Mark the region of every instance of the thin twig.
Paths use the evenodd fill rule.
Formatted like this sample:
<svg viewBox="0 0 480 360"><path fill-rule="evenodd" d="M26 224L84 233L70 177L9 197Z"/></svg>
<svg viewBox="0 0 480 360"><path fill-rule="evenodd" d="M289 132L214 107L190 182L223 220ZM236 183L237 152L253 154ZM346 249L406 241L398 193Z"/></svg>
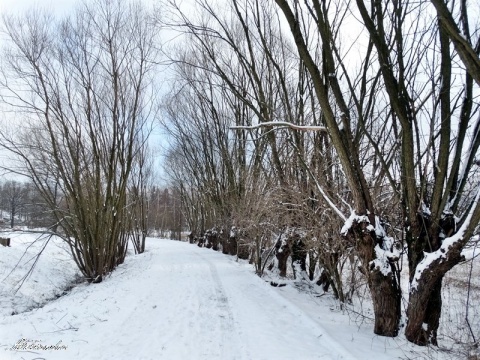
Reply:
<svg viewBox="0 0 480 360"><path fill-rule="evenodd" d="M473 250L473 254L472 259L470 265L468 280L467 285L467 291L466 308L466 312L465 319L474 343L478 342L477 341L471 326L469 319L469 304L470 300L471 284L471 280L473 268L473 260L475 257L475 252L477 245L476 243L475 246Z"/></svg>
<svg viewBox="0 0 480 360"><path fill-rule="evenodd" d="M36 256L35 254L35 261L27 272L22 278L20 282L19 281L20 285L15 285L18 286L14 292L15 295L21 288L30 275L32 274L34 269L38 262L41 255L45 249L51 239L53 235L49 235L48 238L40 251ZM39 240L40 240L42 236L39 236L34 242L34 243ZM23 257L26 253L27 250L33 243L25 250L25 253L21 256ZM15 266L18 266L18 262L17 265ZM19 261L20 262L21 258Z"/></svg>

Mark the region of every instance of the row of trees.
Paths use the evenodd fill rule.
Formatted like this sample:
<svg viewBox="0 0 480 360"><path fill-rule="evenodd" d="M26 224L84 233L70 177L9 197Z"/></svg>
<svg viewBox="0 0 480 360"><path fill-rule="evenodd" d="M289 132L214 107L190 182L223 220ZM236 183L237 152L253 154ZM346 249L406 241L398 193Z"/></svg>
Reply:
<svg viewBox="0 0 480 360"><path fill-rule="evenodd" d="M24 183L13 180L9 180L0 184L0 207L2 214L2 220L5 226L13 228L18 224L22 224L31 227L50 227L55 223L48 208L32 183Z"/></svg>
<svg viewBox="0 0 480 360"><path fill-rule="evenodd" d="M18 225L22 225L31 228L42 228L53 229L56 222L51 213L51 210L33 183L13 180L6 180L0 184L0 210L2 214L1 218L3 222L3 226L13 228ZM177 189L162 188L152 185L146 189L146 194L142 194L144 202L137 205L147 207L142 211L145 213L144 224L137 224L146 228L148 236L170 236L180 240L180 234L183 230L184 220L182 214L180 195ZM62 197L59 195L57 202L62 207ZM131 197L138 197L137 192L129 195ZM132 190L136 191L134 187Z"/></svg>
<svg viewBox="0 0 480 360"><path fill-rule="evenodd" d="M310 265L320 264L338 286L347 261L360 263L360 271L366 279L373 303L376 334L390 336L398 335L402 315L400 276L403 255L408 259L409 281L406 338L419 345L436 344L442 305L441 296L442 280L448 270L464 260L462 253L476 232L480 217L477 154L480 143L478 107L475 97L479 84L480 44L478 19L467 11L467 2L423 1L343 1L231 0L220 5L206 0L197 0L195 11L186 10L173 0L170 4L169 26L183 33L181 46L172 55L177 83L166 101L168 131L173 141L168 158L169 173L181 192L187 223L192 230L201 233L212 227L222 228L227 235L232 225L241 228L259 251L276 246L277 252L298 257L309 255ZM337 286L337 292L345 299L342 289ZM278 236L283 232L293 236Z"/></svg>

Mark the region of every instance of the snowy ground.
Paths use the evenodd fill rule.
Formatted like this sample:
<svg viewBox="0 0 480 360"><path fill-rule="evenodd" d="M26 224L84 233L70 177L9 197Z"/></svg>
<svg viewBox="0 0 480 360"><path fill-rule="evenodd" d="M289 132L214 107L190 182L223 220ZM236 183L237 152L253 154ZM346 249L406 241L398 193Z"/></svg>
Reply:
<svg viewBox="0 0 480 360"><path fill-rule="evenodd" d="M34 304L38 304L65 286L76 276L73 265L56 239L51 240L44 252L43 269L37 268L24 285L24 293L18 292L15 300L10 294L19 278L9 274L7 268L15 265L31 239L31 235L22 235L12 239L12 248L0 248L2 307L6 309L0 315L0 359L86 359L146 360L165 359L350 359L412 359L441 358L432 349L414 347L407 343L402 336L392 339L374 336L371 324L354 322L351 314L339 311L334 300L328 296L300 293L294 286L274 287L254 274L252 266L217 252L178 241L148 239L146 253L127 257L126 262L100 284L91 285L81 284L66 294L40 308L20 313ZM40 348L51 346L57 348L46 350ZM17 272L26 267L18 265Z"/></svg>
<svg viewBox="0 0 480 360"><path fill-rule="evenodd" d="M63 295L78 274L67 245L59 239L40 233L31 233L14 232L10 233L0 233L0 237L9 237L11 241L11 247L0 247L0 316L6 316L27 311L42 305L47 301ZM28 272L36 262L35 271Z"/></svg>

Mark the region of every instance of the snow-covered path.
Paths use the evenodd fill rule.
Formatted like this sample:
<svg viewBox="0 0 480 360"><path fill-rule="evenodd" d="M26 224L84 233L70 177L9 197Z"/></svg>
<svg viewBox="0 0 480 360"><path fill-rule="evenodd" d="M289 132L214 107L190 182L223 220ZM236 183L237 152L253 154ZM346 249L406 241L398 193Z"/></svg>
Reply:
<svg viewBox="0 0 480 360"><path fill-rule="evenodd" d="M0 358L23 359L153 359L356 359L304 313L280 295L267 283L230 257L181 242L151 239L146 254L132 257L101 284L76 287L71 293L34 311L3 318L0 324ZM23 345L29 345L36 339L41 346L58 345L58 350L21 350ZM16 343L19 351L10 350ZM18 342L23 338L29 342Z"/></svg>

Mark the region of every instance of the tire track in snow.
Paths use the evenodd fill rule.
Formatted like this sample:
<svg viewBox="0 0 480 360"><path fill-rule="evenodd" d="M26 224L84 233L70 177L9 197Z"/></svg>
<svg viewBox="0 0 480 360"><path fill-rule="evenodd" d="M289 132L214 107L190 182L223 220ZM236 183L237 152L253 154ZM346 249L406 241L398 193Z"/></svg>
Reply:
<svg viewBox="0 0 480 360"><path fill-rule="evenodd" d="M276 344L283 350L285 358L344 360L358 359L329 335L321 325L310 318L303 310L277 292L278 291L250 272L246 274L239 265L227 257L228 264L224 264L224 259L219 259L218 264L223 266L222 271L222 279L228 278L224 291L230 300L234 315L237 319L238 332L243 335L243 342L247 348L254 348L255 359L270 359L269 353L277 351L272 344ZM207 261L207 256L213 258L221 254L210 253L203 257ZM303 349L299 354L295 351L300 345ZM306 348L317 349L310 352Z"/></svg>
<svg viewBox="0 0 480 360"><path fill-rule="evenodd" d="M220 345L222 352L222 359L228 358L233 360L252 359L248 349L244 347L240 348L232 349L232 346L235 346L237 342L235 338L241 337L241 332L236 328L234 316L227 296L215 264L200 253L195 253L200 259L208 265L211 277L212 277L215 290L216 298L215 300L216 308L219 311L218 315L221 319L220 323L221 331L221 341ZM225 347L227 345L227 350Z"/></svg>

